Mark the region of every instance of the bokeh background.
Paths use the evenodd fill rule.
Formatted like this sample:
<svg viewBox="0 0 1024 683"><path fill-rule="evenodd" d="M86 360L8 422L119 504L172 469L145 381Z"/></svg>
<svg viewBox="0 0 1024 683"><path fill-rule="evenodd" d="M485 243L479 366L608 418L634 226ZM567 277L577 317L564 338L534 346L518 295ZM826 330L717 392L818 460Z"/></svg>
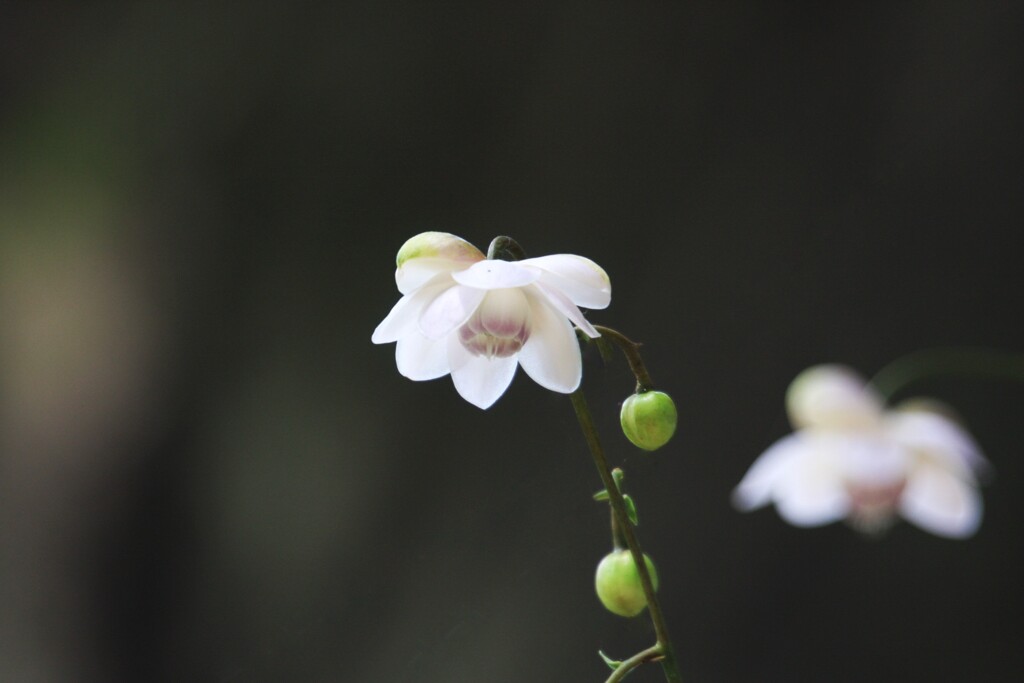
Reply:
<svg viewBox="0 0 1024 683"><path fill-rule="evenodd" d="M608 674L596 650L621 658L653 642L649 623L606 614L592 593L592 569L609 548L606 510L589 499L600 486L567 401L520 376L494 408L483 412L459 399L449 380L414 384L397 375L391 346L372 346L369 334L396 300L393 257L405 238L424 230L448 230L484 247L495 234L513 235L531 255L580 252L604 266L614 282L612 306L589 317L642 341L652 374L680 408L680 429L671 446L654 455L633 450L617 430L617 406L633 388L626 365L585 355L585 386L613 460L622 465L641 512L641 539L660 567L664 605L687 681L1016 681L1024 678L1024 387L1016 383L939 378L913 387L955 405L994 464L981 531L967 542L938 539L905 524L870 542L841 524L809 531L787 527L771 510L739 515L728 494L758 453L788 431L782 400L788 381L809 364L837 360L870 375L905 352L947 345L1021 350L1024 4L1009 2L814 3L674 2L508 4L385 2L78 2L43 0L0 5L0 679L7 681L599 681ZM661 681L657 667L645 667L632 680Z"/></svg>

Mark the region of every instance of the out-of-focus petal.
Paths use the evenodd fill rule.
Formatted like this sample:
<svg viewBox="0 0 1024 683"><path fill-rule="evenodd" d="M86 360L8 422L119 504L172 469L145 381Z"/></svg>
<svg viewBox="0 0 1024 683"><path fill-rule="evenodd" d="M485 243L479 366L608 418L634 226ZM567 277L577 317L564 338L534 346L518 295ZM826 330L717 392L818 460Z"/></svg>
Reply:
<svg viewBox="0 0 1024 683"><path fill-rule="evenodd" d="M533 290L537 296L546 299L548 303L582 330L592 339L601 335L584 316L580 310L568 297L557 290L548 287L539 282L532 285Z"/></svg>
<svg viewBox="0 0 1024 683"><path fill-rule="evenodd" d="M530 336L519 353L519 362L527 374L540 385L550 390L562 393L571 393L578 388L582 375L582 367L579 342L569 321L547 304L545 300L529 292L532 323Z"/></svg>
<svg viewBox="0 0 1024 683"><path fill-rule="evenodd" d="M520 265L537 268L541 271L540 282L548 287L562 292L577 306L592 309L603 309L609 305L611 297L611 287L610 280L606 272L592 260L577 255L563 254L553 255L527 259L519 262Z"/></svg>
<svg viewBox="0 0 1024 683"><path fill-rule="evenodd" d="M777 511L786 521L796 526L819 526L843 519L850 513L850 499L844 487L841 479L828 464L815 457L804 457L801 453L801 457L795 458L777 485L775 494Z"/></svg>
<svg viewBox="0 0 1024 683"><path fill-rule="evenodd" d="M540 273L532 269L522 267L516 263L499 260L485 260L475 263L466 269L451 273L454 280L460 284L470 287L487 290L522 287L535 281L540 277Z"/></svg>
<svg viewBox="0 0 1024 683"><path fill-rule="evenodd" d="M413 293L403 296L395 305L386 317L377 327L372 336L372 342L378 344L394 342L403 336L416 331L418 321L425 307L444 290L455 285L446 274L438 277Z"/></svg>
<svg viewBox="0 0 1024 683"><path fill-rule="evenodd" d="M936 465L918 467L904 491L900 503L900 511L903 517L923 529L937 535L952 538L967 538L975 533L982 519L982 503L980 495L974 485L961 479L950 471Z"/></svg>
<svg viewBox="0 0 1024 683"><path fill-rule="evenodd" d="M811 431L802 431L797 433L800 445L786 461L785 468L778 473L773 489L773 495L779 514L788 522L797 526L820 526L846 517L850 510L850 500L845 489L838 454L843 442Z"/></svg>
<svg viewBox="0 0 1024 683"><path fill-rule="evenodd" d="M834 460L841 476L850 485L863 488L889 487L900 484L907 476L912 464L912 456L905 448L884 438L882 434L871 431L850 433L825 433L816 435L817 448L821 451L827 451Z"/></svg>
<svg viewBox="0 0 1024 683"><path fill-rule="evenodd" d="M412 332L398 339L396 349L396 364L401 375L416 381L423 381L439 378L449 373L449 365L446 339L431 340L417 330Z"/></svg>
<svg viewBox="0 0 1024 683"><path fill-rule="evenodd" d="M986 473L988 466L987 460L983 456L979 447L972 437L954 421L939 413L921 410L895 410L887 413L885 425L887 435L894 441L919 454L943 460L954 473L962 479L973 480L976 472Z"/></svg>
<svg viewBox="0 0 1024 683"><path fill-rule="evenodd" d="M464 348L457 335L450 335L447 340L448 356L453 382L458 392L464 399L482 409L488 408L505 392L512 380L517 366L516 356L490 358L474 355Z"/></svg>
<svg viewBox="0 0 1024 683"><path fill-rule="evenodd" d="M876 427L881 418L883 403L881 398L862 378L849 368L839 365L817 365L801 372L788 388L786 396L786 406L792 424L797 428L810 427L828 429L868 429Z"/></svg>
<svg viewBox="0 0 1024 683"><path fill-rule="evenodd" d="M439 339L447 335L467 321L482 301L487 291L455 285L440 293L427 305L419 319L419 329L427 337L433 339Z"/></svg>
<svg viewBox="0 0 1024 683"><path fill-rule="evenodd" d="M758 457L734 490L732 496L733 505L739 510L748 511L768 504L772 499L774 489L792 461L806 451L807 445L800 432L782 438L771 446Z"/></svg>
<svg viewBox="0 0 1024 683"><path fill-rule="evenodd" d="M477 248L468 242L452 234L440 232L426 232L415 236L406 241L397 253L395 279L400 292L407 295L439 274L465 269L470 265L485 258Z"/></svg>

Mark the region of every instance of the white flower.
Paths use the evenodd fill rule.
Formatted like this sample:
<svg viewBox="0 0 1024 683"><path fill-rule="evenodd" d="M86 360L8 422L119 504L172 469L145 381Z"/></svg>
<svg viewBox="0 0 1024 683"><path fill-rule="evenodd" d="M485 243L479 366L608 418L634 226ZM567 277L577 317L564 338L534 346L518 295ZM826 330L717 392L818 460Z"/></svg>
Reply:
<svg viewBox="0 0 1024 683"><path fill-rule="evenodd" d="M757 459L733 493L734 504L742 510L751 510L773 502L782 518L796 526L817 526L844 519L857 529L870 532L884 529L899 516L936 535L954 538L968 538L978 529L983 513L976 474L988 466L971 436L935 402L920 400L905 403L895 409L886 409L880 396L854 372L841 366L825 365L807 369L796 378L787 392L787 410L796 432L776 442Z"/></svg>
<svg viewBox="0 0 1024 683"><path fill-rule="evenodd" d="M572 393L580 384L582 373L580 350L573 323L591 338L600 336L578 308L603 309L610 304L611 286L607 274L595 262L579 256L563 254L513 261L488 259L474 246L452 234L428 231L409 239L398 252L395 279L403 296L372 334L373 343L397 342L396 360L399 373L413 380L430 380L450 374L461 397L481 408L490 407L508 387L519 364L537 384L557 392Z"/></svg>

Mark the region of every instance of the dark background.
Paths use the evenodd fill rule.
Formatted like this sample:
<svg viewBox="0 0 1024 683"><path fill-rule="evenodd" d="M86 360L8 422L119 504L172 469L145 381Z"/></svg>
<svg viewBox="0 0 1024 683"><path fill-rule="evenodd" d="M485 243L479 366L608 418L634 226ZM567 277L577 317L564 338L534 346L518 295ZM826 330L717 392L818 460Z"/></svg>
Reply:
<svg viewBox="0 0 1024 683"><path fill-rule="evenodd" d="M404 240L423 230L448 230L484 247L495 234L512 234L530 254L581 253L603 265L613 280L612 306L589 317L642 341L653 378L677 399L681 427L670 447L650 456L631 448L617 429L617 406L633 388L627 367L585 354L585 386L613 459L624 466L641 514L640 536L659 567L665 608L686 681L1016 681L1024 678L1024 468L1021 463L1024 387L1007 382L936 379L914 387L955 405L996 467L981 531L969 541L948 541L900 524L884 540L867 541L843 525L805 531L784 525L773 511L735 513L728 495L757 454L788 431L782 400L788 381L809 364L838 360L869 375L908 351L948 344L1021 350L1024 4L1007 2L829 3L551 3L540 6L395 2L202 4L39 1L0 5L0 679L10 681L600 681L608 674L595 651L621 658L653 642L648 621L615 618L593 596L592 571L609 546L606 510L589 499L599 485L566 397L545 392L520 374L507 394L486 413L459 399L448 379L414 384L397 375L390 346L372 346L369 334L397 299L393 257ZM645 667L630 680L662 681L657 667Z"/></svg>

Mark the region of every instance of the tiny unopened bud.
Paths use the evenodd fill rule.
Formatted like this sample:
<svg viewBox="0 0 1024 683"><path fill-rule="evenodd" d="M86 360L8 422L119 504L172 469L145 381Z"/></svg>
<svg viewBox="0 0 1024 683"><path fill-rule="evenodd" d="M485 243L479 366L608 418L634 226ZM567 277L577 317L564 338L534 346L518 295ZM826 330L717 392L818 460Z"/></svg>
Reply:
<svg viewBox="0 0 1024 683"><path fill-rule="evenodd" d="M648 391L640 394L633 394L623 402L620 414L620 420L624 434L634 444L644 450L653 451L665 445L674 434L677 423L677 411L671 396L659 391Z"/></svg>
<svg viewBox="0 0 1024 683"><path fill-rule="evenodd" d="M602 559L596 570L595 587L599 599L608 610L617 615L628 617L636 616L646 607L647 602L636 564L630 550L616 550ZM645 554L644 559L654 590L658 588L658 580L655 568L649 557Z"/></svg>

